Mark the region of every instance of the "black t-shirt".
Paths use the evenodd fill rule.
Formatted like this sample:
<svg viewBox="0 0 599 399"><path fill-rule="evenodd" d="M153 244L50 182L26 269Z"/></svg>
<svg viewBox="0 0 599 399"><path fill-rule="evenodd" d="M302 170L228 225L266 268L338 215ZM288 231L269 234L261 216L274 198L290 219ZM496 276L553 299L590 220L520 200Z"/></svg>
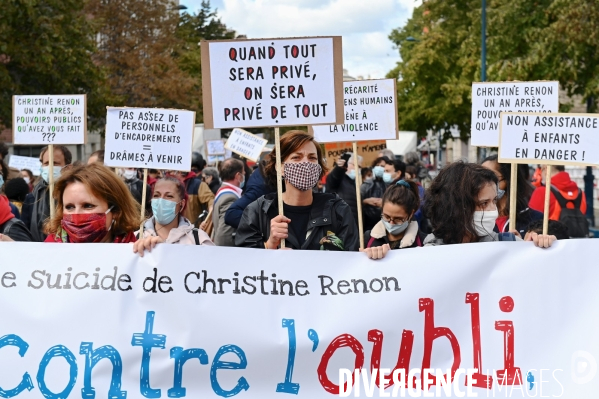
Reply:
<svg viewBox="0 0 599 399"><path fill-rule="evenodd" d="M312 205L304 206L291 206L284 203L284 215L291 220L289 227L289 234L297 238L300 248L306 240L306 236Z"/></svg>

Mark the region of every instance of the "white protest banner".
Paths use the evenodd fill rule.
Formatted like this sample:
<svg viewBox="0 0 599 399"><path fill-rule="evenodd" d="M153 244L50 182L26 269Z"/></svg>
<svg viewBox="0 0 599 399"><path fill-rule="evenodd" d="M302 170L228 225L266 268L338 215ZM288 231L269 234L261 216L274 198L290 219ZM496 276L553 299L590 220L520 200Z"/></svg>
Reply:
<svg viewBox="0 0 599 399"><path fill-rule="evenodd" d="M398 136L398 112L396 100L396 79L383 79L381 80L373 80L344 82L344 114L345 120L343 125L324 125L312 127L316 141L322 143L356 141L385 140L395 140Z"/></svg>
<svg viewBox="0 0 599 399"><path fill-rule="evenodd" d="M204 118L205 129L221 128L306 125L340 123L343 119L343 79L341 37L318 37L220 41L201 41Z"/></svg>
<svg viewBox="0 0 599 399"><path fill-rule="evenodd" d="M13 128L14 144L38 144L42 145L55 144L84 144L86 140L87 124L86 95L14 95L13 100Z"/></svg>
<svg viewBox="0 0 599 399"><path fill-rule="evenodd" d="M35 176L39 176L41 172L41 163L38 158L21 156L15 155L11 155L8 162L8 166L20 170L27 169L31 171Z"/></svg>
<svg viewBox="0 0 599 399"><path fill-rule="evenodd" d="M192 141L195 122L195 112L184 110L149 108L107 107L105 162L106 166L189 171L191 167Z"/></svg>
<svg viewBox="0 0 599 399"><path fill-rule="evenodd" d="M237 154L253 161L257 162L262 152L268 141L242 129L236 128L231 133L225 145L226 148Z"/></svg>
<svg viewBox="0 0 599 399"><path fill-rule="evenodd" d="M207 155L225 155L226 152L224 142L221 140L208 140L207 139L206 144Z"/></svg>
<svg viewBox="0 0 599 399"><path fill-rule="evenodd" d="M563 240L548 249L535 248L531 242L506 242L467 244L393 251L376 263L360 253L313 251L281 251L160 244L140 259L129 244L72 244L8 243L0 268L0 384L4 397L89 398L208 398L231 397L265 399L294 397L316 399L332 397L339 392L339 371L363 369L359 390L365 398L363 377L372 387L373 397L381 397L379 388L369 380L375 370L390 376L385 393L395 397L446 396L439 374L456 376L448 391L460 397L470 390L479 397L530 397L594 398L599 388L597 361L599 357L599 269L590 259L599 259L599 248L594 240ZM468 388L464 377L474 370L475 387ZM423 379L432 380L428 395L421 390ZM400 388L401 372L410 383L405 391ZM424 369L430 369L438 378L427 378Z"/></svg>
<svg viewBox="0 0 599 399"><path fill-rule="evenodd" d="M476 82L472 84L471 144L475 146L494 147L499 146L499 121L501 112L533 112L552 113L559 112L559 81L539 81L537 82Z"/></svg>
<svg viewBox="0 0 599 399"><path fill-rule="evenodd" d="M542 113L533 114L501 113L499 157L499 162L514 163L537 163L551 165L599 165L599 117L592 114Z"/></svg>

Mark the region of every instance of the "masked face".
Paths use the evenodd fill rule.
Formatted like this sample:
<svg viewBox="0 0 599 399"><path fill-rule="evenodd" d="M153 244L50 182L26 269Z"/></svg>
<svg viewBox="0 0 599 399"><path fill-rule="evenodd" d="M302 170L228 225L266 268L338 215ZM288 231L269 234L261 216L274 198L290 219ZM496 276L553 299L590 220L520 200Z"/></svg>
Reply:
<svg viewBox="0 0 599 399"><path fill-rule="evenodd" d="M75 243L96 243L102 241L108 233L112 225L107 229L106 225L107 221L107 215L112 209L112 207L103 213L63 214L63 218L61 222L61 226L68 234L70 242Z"/></svg>
<svg viewBox="0 0 599 399"><path fill-rule="evenodd" d="M125 180L131 180L137 177L137 171L134 169L122 169L121 172L121 174Z"/></svg>
<svg viewBox="0 0 599 399"><path fill-rule="evenodd" d="M49 183L49 166L42 166L41 169L41 176L43 180L47 183ZM62 168L63 167L54 165L53 170L53 181L57 181L59 179L61 172Z"/></svg>
<svg viewBox="0 0 599 399"><path fill-rule="evenodd" d="M394 236L400 235L402 233L406 230L410 223L411 215L406 214L405 209L401 206L390 202L386 202L383 207L382 212L381 218L386 229L388 233Z"/></svg>
<svg viewBox="0 0 599 399"><path fill-rule="evenodd" d="M497 187L493 184L489 183L480 190L476 203L476 208L473 217L473 224L478 236L481 237L487 236L492 234L498 214L496 202L497 200Z"/></svg>
<svg viewBox="0 0 599 399"><path fill-rule="evenodd" d="M318 158L316 146L313 142L308 142L293 153L285 160L283 169L284 173L284 179L294 187L301 191L307 191L312 189L318 182L322 169L318 162Z"/></svg>
<svg viewBox="0 0 599 399"><path fill-rule="evenodd" d="M385 171L384 167L382 166L375 166L373 169L373 175L377 178L382 178Z"/></svg>
<svg viewBox="0 0 599 399"><path fill-rule="evenodd" d="M151 204L153 212L156 222L162 225L167 225L172 222L184 207L184 199L180 198L176 184L169 181L158 181L154 188L153 198ZM182 205L177 209L178 204Z"/></svg>

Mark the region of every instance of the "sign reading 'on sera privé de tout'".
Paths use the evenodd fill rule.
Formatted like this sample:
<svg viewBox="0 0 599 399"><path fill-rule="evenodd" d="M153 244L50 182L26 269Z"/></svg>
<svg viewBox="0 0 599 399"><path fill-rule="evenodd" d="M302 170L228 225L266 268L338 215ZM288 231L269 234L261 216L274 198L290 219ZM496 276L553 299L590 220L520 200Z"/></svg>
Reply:
<svg viewBox="0 0 599 399"><path fill-rule="evenodd" d="M191 158L193 134L195 122L195 112L184 110L148 108L127 108L107 107L105 162L106 166L119 167L144 168L190 171L191 166Z"/></svg>
<svg viewBox="0 0 599 399"><path fill-rule="evenodd" d="M373 80L344 82L344 123L339 125L323 125L311 127L316 140L322 143L335 142L381 140L392 140L397 139L398 131L398 113L396 99L396 79L382 79L380 80Z"/></svg>
<svg viewBox="0 0 599 399"><path fill-rule="evenodd" d="M86 139L87 124L86 105L86 95L14 95L13 100L13 128L14 144L37 144L41 145L56 144L84 144Z"/></svg>
<svg viewBox="0 0 599 399"><path fill-rule="evenodd" d="M499 120L501 112L537 112L544 113L559 112L559 81L539 81L537 82L497 82L473 83L472 88L471 142L473 146L497 147L499 143Z"/></svg>
<svg viewBox="0 0 599 399"><path fill-rule="evenodd" d="M499 162L524 163L537 163L553 165L599 165L599 116L593 116L589 114L573 114L555 113L547 114L539 113L535 114L501 113L499 157Z"/></svg>
<svg viewBox="0 0 599 399"><path fill-rule="evenodd" d="M272 126L289 126L343 123L343 79L341 37L307 37L298 38L222 41L205 41L201 42L204 118L205 128L226 128Z"/></svg>

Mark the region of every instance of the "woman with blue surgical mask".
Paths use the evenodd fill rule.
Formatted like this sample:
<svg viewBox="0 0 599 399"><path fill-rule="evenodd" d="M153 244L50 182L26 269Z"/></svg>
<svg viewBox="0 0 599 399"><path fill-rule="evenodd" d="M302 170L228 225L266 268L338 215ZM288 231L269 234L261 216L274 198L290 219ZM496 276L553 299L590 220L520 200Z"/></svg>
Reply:
<svg viewBox="0 0 599 399"><path fill-rule="evenodd" d="M153 196L151 202L153 217L145 221L143 236L134 245L134 252L143 257L145 251L149 252L159 243L193 245L214 245L207 234L203 231L195 228L193 224L182 215L187 203L187 195L184 183L179 178L168 176L158 180L155 184ZM139 230L135 235L139 237Z"/></svg>

